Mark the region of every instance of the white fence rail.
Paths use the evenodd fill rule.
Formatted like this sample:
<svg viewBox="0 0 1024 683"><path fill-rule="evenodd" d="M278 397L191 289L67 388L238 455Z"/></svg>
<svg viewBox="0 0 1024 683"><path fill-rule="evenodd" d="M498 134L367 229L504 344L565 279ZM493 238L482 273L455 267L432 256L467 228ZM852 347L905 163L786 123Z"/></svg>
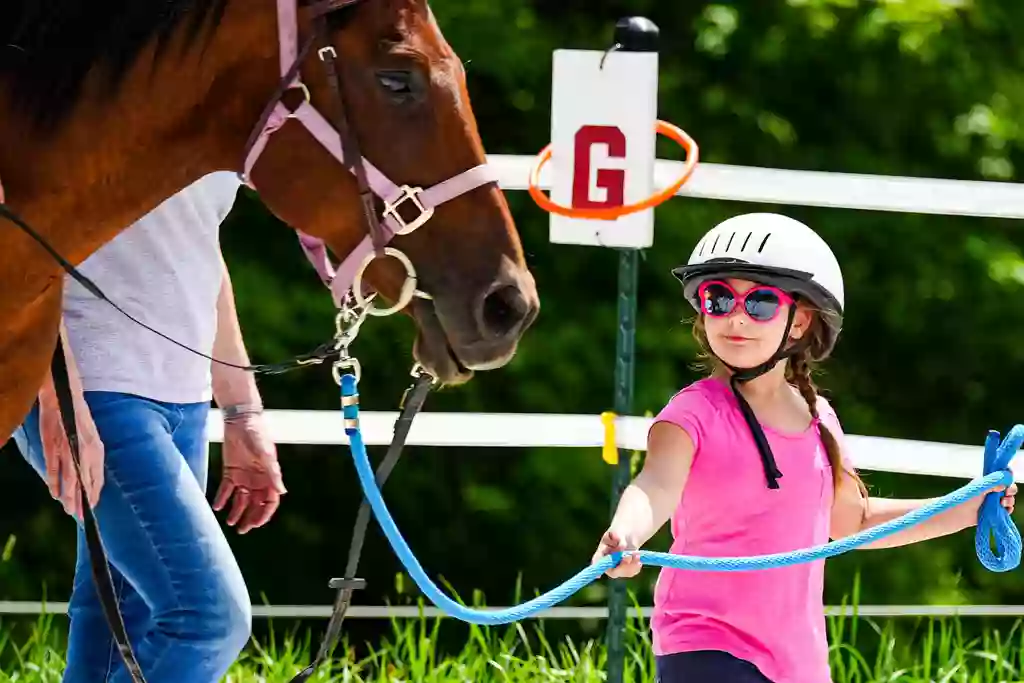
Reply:
<svg viewBox="0 0 1024 683"><path fill-rule="evenodd" d="M957 180L796 170L740 166L700 162L691 177L678 192L678 196L723 200L883 211L1022 219L1024 215L1024 184L1005 182ZM498 170L499 184L504 190L527 190L530 170L535 160L533 156L492 154L488 158ZM655 185L658 190L667 187L681 175L683 162L658 159L655 166ZM542 189L550 189L553 164L549 164L540 172L539 184Z"/></svg>
<svg viewBox="0 0 1024 683"><path fill-rule="evenodd" d="M499 413L422 412L415 418L408 436L408 445L451 447L537 447L600 448L604 442L604 428L599 415ZM970 479L981 476L984 434L980 434L977 446L854 435L847 435L849 454L857 469ZM268 410L266 415L271 437L279 444L300 444L348 446L340 408L336 411ZM370 445L383 445L391 442L393 425L399 414L393 411L362 411L360 415L364 441ZM653 418L622 416L616 420L617 446L633 450L646 450L645 438ZM213 410L210 415L207 432L211 440L220 442L223 437L223 424L218 410ZM1018 459L1011 466L1017 482L1024 481L1024 465Z"/></svg>
<svg viewBox="0 0 1024 683"><path fill-rule="evenodd" d="M835 605L824 608L827 616L896 617L1024 617L1024 605L864 605L857 607ZM443 617L444 613L436 607L428 606L421 608L414 606L351 606L346 614L346 618L363 619L415 619L421 616L428 618ZM332 609L331 605L253 605L253 616L257 618L287 619L310 618L329 618ZM554 607L529 616L529 619L569 620L606 619L609 611L606 607ZM5 614L13 615L66 614L68 602L28 602L0 601L0 615ZM645 618L651 617L652 607L641 607L641 615ZM629 612L636 616L636 609L630 606ZM501 606L487 609L506 609Z"/></svg>

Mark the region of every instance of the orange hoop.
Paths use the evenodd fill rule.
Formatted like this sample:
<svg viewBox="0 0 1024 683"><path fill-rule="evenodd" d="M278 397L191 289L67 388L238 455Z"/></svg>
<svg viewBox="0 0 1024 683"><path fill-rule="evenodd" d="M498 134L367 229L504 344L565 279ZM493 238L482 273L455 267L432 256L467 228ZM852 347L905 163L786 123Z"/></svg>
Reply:
<svg viewBox="0 0 1024 683"><path fill-rule="evenodd" d="M538 187L541 168L551 159L552 153L551 144L547 145L539 154L528 180L528 190L530 195L541 208L549 212L574 218L611 220L659 205L673 196L691 176L698 162L699 148L695 141L679 127L658 119L656 126L656 132L671 139L681 146L686 152L684 171L679 179L671 185L643 200L637 203L615 207L591 208L576 208L559 205L550 200Z"/></svg>

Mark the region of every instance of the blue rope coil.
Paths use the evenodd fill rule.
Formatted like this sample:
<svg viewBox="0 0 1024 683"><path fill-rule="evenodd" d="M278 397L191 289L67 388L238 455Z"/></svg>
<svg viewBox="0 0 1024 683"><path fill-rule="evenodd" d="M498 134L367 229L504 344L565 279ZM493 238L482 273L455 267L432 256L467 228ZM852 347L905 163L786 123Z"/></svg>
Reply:
<svg viewBox="0 0 1024 683"><path fill-rule="evenodd" d="M816 546L788 552L748 557L699 557L647 551L632 551L644 564L671 568L711 571L747 571L787 566L832 557L898 532L963 503L996 486L1010 486L1014 481L1009 465L1024 440L1024 425L1015 425L1000 444L998 431L989 431L985 444L983 475L964 486L901 517L839 540ZM375 482L375 478L358 423L358 403L344 405L346 429L355 466L363 491L381 528L399 559L422 592L446 614L465 622L482 625L499 625L518 621L558 604L599 578L622 560L623 552L616 552L585 568L554 589L519 605L503 609L471 609L449 598L429 578L398 529ZM990 492L980 507L975 542L977 555L981 563L990 571L1003 572L1016 568L1020 564L1022 546L1021 537L1008 512L1000 503L1002 492ZM355 375L346 374L341 377L342 397L357 397Z"/></svg>

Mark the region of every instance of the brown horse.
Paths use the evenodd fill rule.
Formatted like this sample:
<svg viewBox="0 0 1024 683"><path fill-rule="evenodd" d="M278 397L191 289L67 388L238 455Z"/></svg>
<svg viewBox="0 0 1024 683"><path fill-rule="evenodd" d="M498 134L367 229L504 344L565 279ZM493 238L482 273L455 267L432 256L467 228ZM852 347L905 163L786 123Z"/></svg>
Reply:
<svg viewBox="0 0 1024 683"><path fill-rule="evenodd" d="M413 355L446 384L466 381L473 372L507 364L538 310L538 299L505 198L489 176L460 61L445 40L425 0L4 0L0 5L0 177L8 205L74 265L168 197L209 172L227 169L245 173L269 209L287 224L325 243L339 257L352 256L343 268L348 284L363 258L380 253L389 236L426 219L420 229L396 236L393 242L414 264L420 293L405 307L419 327ZM42 247L13 225L0 222L0 434L5 440L27 413L45 374L55 345L60 313L63 272ZM406 271L395 258L380 258L367 267L365 281L389 303L399 298ZM416 190L458 177L433 195L434 215ZM392 197L360 198L359 174L366 172L372 191ZM366 204L385 225L367 238ZM341 149L365 159L337 160Z"/></svg>

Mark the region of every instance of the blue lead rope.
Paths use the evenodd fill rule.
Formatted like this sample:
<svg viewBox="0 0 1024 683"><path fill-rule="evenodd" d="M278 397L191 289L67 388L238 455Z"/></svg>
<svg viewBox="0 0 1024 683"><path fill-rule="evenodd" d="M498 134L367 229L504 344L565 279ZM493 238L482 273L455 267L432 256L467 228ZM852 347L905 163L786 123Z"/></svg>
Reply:
<svg viewBox="0 0 1024 683"><path fill-rule="evenodd" d="M647 551L633 551L644 564L671 568L713 571L745 571L787 566L834 556L893 534L967 501L995 486L1010 486L1014 480L1008 466L1024 439L1024 426L1016 425L1000 445L998 432L990 431L985 442L983 476L956 490L901 517L837 541L789 552L747 557L697 557ZM616 552L587 567L554 589L522 604L504 609L471 609L449 598L429 578L398 529L377 487L359 427L357 381L352 374L341 376L343 412L353 460L364 494L395 553L422 592L447 615L469 623L485 625L499 625L518 621L558 604L597 579L620 562L623 552ZM1008 512L1000 503L1002 493L994 492L987 495L980 509L975 542L977 555L982 564L991 571L1002 572L1017 568L1021 558L1021 537Z"/></svg>

